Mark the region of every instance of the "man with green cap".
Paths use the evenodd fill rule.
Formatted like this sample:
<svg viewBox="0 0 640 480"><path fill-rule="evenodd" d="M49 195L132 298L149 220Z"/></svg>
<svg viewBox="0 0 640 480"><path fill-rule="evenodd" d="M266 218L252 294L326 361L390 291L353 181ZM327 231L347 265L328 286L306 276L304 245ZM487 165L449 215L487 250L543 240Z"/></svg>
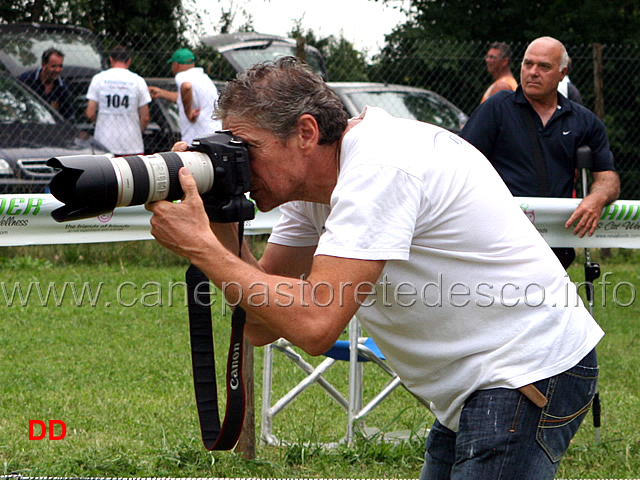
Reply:
<svg viewBox="0 0 640 480"><path fill-rule="evenodd" d="M179 111L182 140L190 145L194 139L210 134L222 128L220 122L213 119L213 113L218 96L217 88L201 67L195 67L195 56L188 48L182 48L175 51L169 61L177 86L177 91L173 92L154 86L148 87L153 99L162 98L177 103Z"/></svg>

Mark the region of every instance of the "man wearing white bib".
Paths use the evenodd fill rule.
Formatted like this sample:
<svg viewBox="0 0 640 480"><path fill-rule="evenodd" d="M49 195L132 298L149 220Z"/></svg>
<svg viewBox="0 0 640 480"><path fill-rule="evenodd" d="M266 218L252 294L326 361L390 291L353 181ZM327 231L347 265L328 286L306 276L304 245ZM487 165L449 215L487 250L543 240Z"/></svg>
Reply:
<svg viewBox="0 0 640 480"><path fill-rule="evenodd" d="M149 104L151 100L147 85L143 78L128 69L131 63L130 52L125 47L119 46L113 49L109 58L111 68L94 76L90 84L87 95L89 101L85 114L90 121L96 121L95 138L111 152L117 155L132 155L145 153L142 135L149 121Z"/></svg>

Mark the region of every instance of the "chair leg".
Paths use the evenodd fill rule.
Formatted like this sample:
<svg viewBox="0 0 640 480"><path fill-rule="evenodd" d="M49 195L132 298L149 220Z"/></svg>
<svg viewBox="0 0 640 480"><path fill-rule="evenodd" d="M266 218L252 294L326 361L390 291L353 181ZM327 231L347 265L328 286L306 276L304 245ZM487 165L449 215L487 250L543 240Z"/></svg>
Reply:
<svg viewBox="0 0 640 480"><path fill-rule="evenodd" d="M354 421L356 422L363 418L367 415L375 408L391 393L399 386L402 384L399 377L396 376L390 380L385 387L362 408L354 414Z"/></svg>
<svg viewBox="0 0 640 480"><path fill-rule="evenodd" d="M342 394L322 376L336 361L331 358L327 358L316 367L304 360L301 355L296 352L290 347L283 347L275 345L275 348L284 353L309 376L302 380L293 390L297 391L296 395L300 393L314 382L316 382L341 406L346 410L348 409L348 402ZM291 402L289 400L287 404Z"/></svg>
<svg viewBox="0 0 640 480"><path fill-rule="evenodd" d="M314 383L318 383L343 409L349 410L349 403L341 393L321 376L337 361L331 358L326 358L316 368L306 361L288 345L284 346L274 343L265 347L264 358L262 407L261 440L264 444L277 445L281 443L277 437L272 434L273 418L279 413L301 393ZM274 348L283 353L308 375L272 406L271 402L273 352Z"/></svg>
<svg viewBox="0 0 640 480"><path fill-rule="evenodd" d="M328 356L316 366L309 363L294 349L290 343L282 339L265 347L264 357L261 435L261 442L272 445L281 445L280 440L272 433L273 419L300 394L315 382L347 412L346 434L339 443L353 443L356 428L364 430L364 418L401 384L400 379L386 362L370 339L361 338L361 330L358 320L355 316L349 324L349 375L348 400L322 376L336 361L345 360L344 356L339 354L334 358ZM273 369L273 355L274 349L282 353L292 361L306 374L305 378L272 405ZM373 363L390 376L390 379L382 390L363 407L363 360ZM340 348L345 348L345 342L341 342Z"/></svg>
<svg viewBox="0 0 640 480"><path fill-rule="evenodd" d="M264 359L262 397L261 434L260 439L263 444L271 445L275 445L279 444L279 440L274 436L272 434L272 428L273 416L269 414L269 409L271 402L272 376L273 354L273 349L272 345L266 345L264 348Z"/></svg>
<svg viewBox="0 0 640 480"><path fill-rule="evenodd" d="M350 356L349 375L349 404L347 414L347 427L345 440L347 444L351 444L354 438L356 422L355 415L362 409L362 388L363 368L362 363L358 361L358 344L361 331L358 320L355 316L349 324L349 352Z"/></svg>

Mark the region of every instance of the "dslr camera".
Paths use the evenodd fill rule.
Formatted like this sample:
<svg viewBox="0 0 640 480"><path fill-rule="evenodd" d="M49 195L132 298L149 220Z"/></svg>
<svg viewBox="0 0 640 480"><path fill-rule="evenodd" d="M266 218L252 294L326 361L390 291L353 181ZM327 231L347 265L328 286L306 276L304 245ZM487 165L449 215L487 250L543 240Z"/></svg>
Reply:
<svg viewBox="0 0 640 480"><path fill-rule="evenodd" d="M250 190L250 174L248 149L244 142L227 131L219 131L212 135L194 140L187 152L164 152L148 155L113 157L98 155L86 155L55 157L48 160L46 164L59 170L48 186L54 197L65 205L52 212L52 217L59 222L95 217L110 212L117 207L138 205L161 200L180 200L184 194L179 182L178 171L183 166L189 169L194 177L210 220L216 222L238 222L253 219L255 214L255 206L244 194Z"/></svg>

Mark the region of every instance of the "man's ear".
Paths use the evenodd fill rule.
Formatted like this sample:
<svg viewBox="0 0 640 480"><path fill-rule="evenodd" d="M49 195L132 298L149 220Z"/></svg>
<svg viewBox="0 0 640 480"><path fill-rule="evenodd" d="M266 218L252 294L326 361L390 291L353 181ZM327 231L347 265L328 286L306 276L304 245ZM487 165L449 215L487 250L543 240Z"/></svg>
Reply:
<svg viewBox="0 0 640 480"><path fill-rule="evenodd" d="M298 141L300 146L304 151L315 147L318 143L320 139L320 135L319 126L315 118L310 114L304 114L299 117L296 128L296 138Z"/></svg>

